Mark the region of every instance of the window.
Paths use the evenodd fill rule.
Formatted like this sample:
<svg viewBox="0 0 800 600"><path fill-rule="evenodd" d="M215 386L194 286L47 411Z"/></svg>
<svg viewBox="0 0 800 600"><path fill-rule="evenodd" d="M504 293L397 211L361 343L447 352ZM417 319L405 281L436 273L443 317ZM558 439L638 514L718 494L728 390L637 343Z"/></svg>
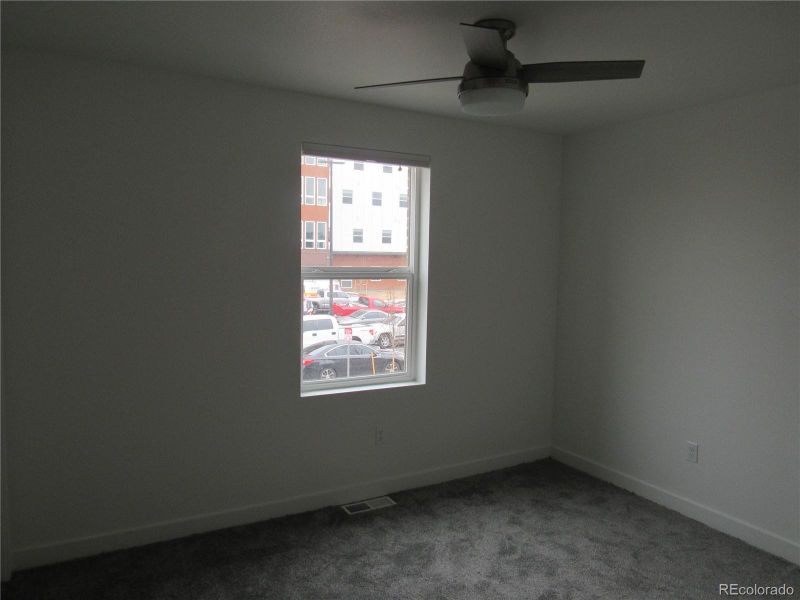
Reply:
<svg viewBox="0 0 800 600"><path fill-rule="evenodd" d="M321 157L317 157L316 161L318 166L327 166L328 162L328 159L326 158Z"/></svg>
<svg viewBox="0 0 800 600"><path fill-rule="evenodd" d="M327 247L326 241L327 233L327 222L317 222L317 249L326 249Z"/></svg>
<svg viewBox="0 0 800 600"><path fill-rule="evenodd" d="M408 206L408 195L406 194L400 194L399 197L399 206L402 208L407 208Z"/></svg>
<svg viewBox="0 0 800 600"><path fill-rule="evenodd" d="M312 247L318 251L301 253L301 276L304 296L314 301L315 317L321 313L334 319L334 327L325 329L323 338L306 333L298 359L302 395L348 390L374 384L424 383L424 323L425 305L427 240L420 239L427 232L428 158L415 155L303 143L303 153L316 157L316 165L325 164L328 176L314 179L314 201L325 198L326 204L313 208L318 220L303 224L303 248ZM356 196L360 202L370 201L371 210L353 210ZM397 199L401 190L406 210L398 210ZM401 331L398 316L404 317ZM304 202L307 184L304 179ZM328 202L332 198L342 202Z"/></svg>
<svg viewBox="0 0 800 600"><path fill-rule="evenodd" d="M315 245L315 233L314 229L315 225L313 221L307 221L305 224L305 242L304 247L307 249L313 249Z"/></svg>
<svg viewBox="0 0 800 600"><path fill-rule="evenodd" d="M303 161L304 163L308 165L312 165L312 166L316 164L316 160L314 156L304 156Z"/></svg>
<svg viewBox="0 0 800 600"><path fill-rule="evenodd" d="M310 205L315 204L315 178L310 176L305 178L305 204Z"/></svg>
<svg viewBox="0 0 800 600"><path fill-rule="evenodd" d="M316 178L316 185L317 205L323 206L327 205L327 198L328 182L327 178Z"/></svg>

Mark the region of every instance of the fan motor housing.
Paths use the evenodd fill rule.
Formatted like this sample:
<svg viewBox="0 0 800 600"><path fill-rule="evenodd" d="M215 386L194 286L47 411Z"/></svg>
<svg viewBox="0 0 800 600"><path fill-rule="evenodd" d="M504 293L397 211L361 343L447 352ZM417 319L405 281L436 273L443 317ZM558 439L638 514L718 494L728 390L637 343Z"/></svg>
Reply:
<svg viewBox="0 0 800 600"><path fill-rule="evenodd" d="M521 66L518 60L508 51L509 57L508 66L504 71L480 66L470 62L466 63L462 80L458 87L459 98L465 92L473 90L492 88L503 88L522 92L526 98L529 92L528 82L518 76Z"/></svg>

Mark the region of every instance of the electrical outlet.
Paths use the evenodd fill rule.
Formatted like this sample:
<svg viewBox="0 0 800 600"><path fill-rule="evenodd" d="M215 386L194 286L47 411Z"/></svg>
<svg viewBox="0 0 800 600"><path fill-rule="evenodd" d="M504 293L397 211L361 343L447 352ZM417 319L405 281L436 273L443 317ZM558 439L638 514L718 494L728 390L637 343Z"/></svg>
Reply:
<svg viewBox="0 0 800 600"><path fill-rule="evenodd" d="M384 430L380 427L376 427L375 430L374 442L376 446L383 445L384 441Z"/></svg>
<svg viewBox="0 0 800 600"><path fill-rule="evenodd" d="M699 463L699 445L697 442L687 441L686 454L686 461L695 463Z"/></svg>

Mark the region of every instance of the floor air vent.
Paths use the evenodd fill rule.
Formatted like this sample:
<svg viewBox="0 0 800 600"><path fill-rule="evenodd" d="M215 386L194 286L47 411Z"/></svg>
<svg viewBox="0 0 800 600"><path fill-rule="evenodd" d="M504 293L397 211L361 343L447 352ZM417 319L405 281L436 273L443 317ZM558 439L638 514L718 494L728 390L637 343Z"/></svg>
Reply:
<svg viewBox="0 0 800 600"><path fill-rule="evenodd" d="M384 496L352 503L348 504L342 505L343 510L349 515L359 514L395 505L396 504L389 496Z"/></svg>

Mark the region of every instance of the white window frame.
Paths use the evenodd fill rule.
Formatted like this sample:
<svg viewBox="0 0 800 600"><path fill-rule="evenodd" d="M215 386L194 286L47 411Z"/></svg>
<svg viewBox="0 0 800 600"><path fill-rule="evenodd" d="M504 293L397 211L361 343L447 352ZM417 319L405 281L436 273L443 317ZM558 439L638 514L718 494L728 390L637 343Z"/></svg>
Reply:
<svg viewBox="0 0 800 600"><path fill-rule="evenodd" d="M430 157L373 150L347 148L304 143L302 147L303 151L317 156L375 163L391 163L409 167L412 179L409 194L408 266L399 267L349 267L315 266L301 267L300 290L304 289L304 281L311 280L329 279L330 289L334 289L334 280L350 282L351 286L355 280L404 280L406 291L406 321L413 326L406 328L405 351L405 371L397 374L385 374L328 381L302 381L302 370L297 373L301 381L301 396L368 390L403 385L416 385L425 383L425 345L427 314L426 300L427 292L427 245L430 168ZM297 329L302 332L302 319Z"/></svg>
<svg viewBox="0 0 800 600"><path fill-rule="evenodd" d="M353 228L352 233L352 243L356 244L357 243L364 243L364 229L362 228ZM357 241L356 239L357 235L361 238L361 239ZM355 233L357 232L361 232L359 234Z"/></svg>
<svg viewBox="0 0 800 600"><path fill-rule="evenodd" d="M303 248L307 250L311 250L315 249L316 243L316 225L314 221L305 221L304 225L303 242ZM310 239L308 236L308 228L311 224L311 231L312 235Z"/></svg>
<svg viewBox="0 0 800 600"><path fill-rule="evenodd" d="M388 165L384 164L383 166L382 164L382 172L385 173L391 174L393 171L392 165Z"/></svg>
<svg viewBox="0 0 800 600"><path fill-rule="evenodd" d="M353 199L354 191L349 189L343 189L342 192L342 204L347 204L352 205L353 203ZM347 202L346 199L350 199Z"/></svg>
<svg viewBox="0 0 800 600"><path fill-rule="evenodd" d="M371 194L371 205L374 206L382 206L382 198L383 200L382 192L378 192L374 191ZM377 199L377 203L376 205L376 201Z"/></svg>
<svg viewBox="0 0 800 600"><path fill-rule="evenodd" d="M328 224L324 221L316 221L316 248L321 250L327 249L327 228ZM322 230L323 235L321 236L319 235Z"/></svg>
<svg viewBox="0 0 800 600"><path fill-rule="evenodd" d="M320 206L327 206L328 190L328 179L325 177L317 177L315 185L316 199L316 204ZM324 195L320 195L321 188L320 187L321 182L323 185Z"/></svg>
<svg viewBox="0 0 800 600"><path fill-rule="evenodd" d="M313 166L317 164L316 159L316 157L307 155L306 154L303 158L304 165L305 164L311 166Z"/></svg>
<svg viewBox="0 0 800 600"><path fill-rule="evenodd" d="M352 289L353 285L353 280L349 279L341 279L340 282L340 288L344 290L345 289ZM344 284L347 283L347 285Z"/></svg>
<svg viewBox="0 0 800 600"><path fill-rule="evenodd" d="M400 194L399 195L399 207L402 208L407 208L408 206L408 200L409 202L408 194L402 193Z"/></svg>
<svg viewBox="0 0 800 600"><path fill-rule="evenodd" d="M382 230L381 241L382 244L391 244L392 242L392 230L390 229L388 230ZM386 238L388 233L388 241Z"/></svg>
<svg viewBox="0 0 800 600"><path fill-rule="evenodd" d="M353 164L353 169L357 171L362 171L362 173L365 169L365 165L364 162L360 161L354 161Z"/></svg>
<svg viewBox="0 0 800 600"><path fill-rule="evenodd" d="M304 181L303 193L306 205L314 205L316 202L316 181L315 177L311 176L305 176ZM308 195L308 185L310 181L313 193Z"/></svg>

